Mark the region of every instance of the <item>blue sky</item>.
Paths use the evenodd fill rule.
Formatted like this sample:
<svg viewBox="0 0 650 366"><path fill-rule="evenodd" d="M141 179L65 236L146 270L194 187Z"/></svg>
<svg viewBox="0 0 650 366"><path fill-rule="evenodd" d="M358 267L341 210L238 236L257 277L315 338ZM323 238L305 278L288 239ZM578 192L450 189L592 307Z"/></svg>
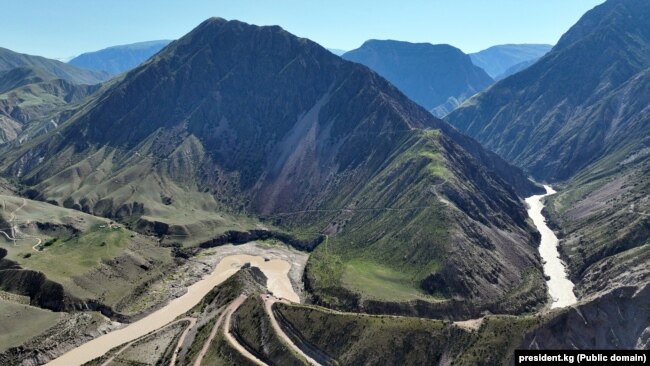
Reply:
<svg viewBox="0 0 650 366"><path fill-rule="evenodd" d="M399 1L339 0L229 0L118 0L102 1L80 0L4 1L2 22L0 28L0 46L20 52L62 58L115 45L150 40L179 38L208 17L219 16L228 19L237 19L259 25L279 25L297 35L309 38L327 47L348 50L356 48L367 39L394 39L414 42L449 43L467 52L475 52L495 44L514 43L553 43L587 11L605 1L601 0L406 0Z"/></svg>

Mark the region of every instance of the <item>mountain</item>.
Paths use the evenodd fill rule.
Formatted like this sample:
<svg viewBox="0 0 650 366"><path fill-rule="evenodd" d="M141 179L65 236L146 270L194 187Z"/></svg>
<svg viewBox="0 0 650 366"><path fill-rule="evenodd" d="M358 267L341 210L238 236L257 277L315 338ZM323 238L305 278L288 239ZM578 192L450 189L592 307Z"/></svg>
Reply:
<svg viewBox="0 0 650 366"><path fill-rule="evenodd" d="M176 247L208 247L269 232L282 240L314 250L307 267L308 286L317 301L339 307L449 317L471 317L484 310L513 313L533 310L547 299L536 242L537 234L528 221L521 197L540 191L523 173L409 100L396 87L364 66L344 60L311 41L294 36L278 27L260 27L213 17L145 63L105 87L54 132L35 138L20 146L3 148L0 158L1 171L24 184L27 196L115 219L143 233L157 234L163 244Z"/></svg>
<svg viewBox="0 0 650 366"><path fill-rule="evenodd" d="M0 74L18 67L34 67L45 71L61 79L78 84L95 84L100 83L109 79L110 75L106 72L86 70L59 61L37 56L28 55L19 53L0 47Z"/></svg>
<svg viewBox="0 0 650 366"><path fill-rule="evenodd" d="M448 45L434 45L426 43L412 43L388 40L368 40L360 48L348 52L343 55L344 59L364 64L387 79L413 100L422 106L440 116L444 115L459 105L462 101L489 86L493 81L483 70L473 65L469 57L458 49Z"/></svg>
<svg viewBox="0 0 650 366"><path fill-rule="evenodd" d="M507 44L505 45L497 45L469 55L473 63L483 69L494 79L499 80L499 76L504 75L508 69L518 64L538 59L551 50L553 46L544 44Z"/></svg>
<svg viewBox="0 0 650 366"><path fill-rule="evenodd" d="M20 141L32 136L39 134L56 126L61 121L55 112L71 104L80 102L99 89L99 85L77 85L67 80L58 78L41 68L31 67L17 67L0 75L0 144L15 140L21 135ZM29 123L41 119L45 119L39 124L33 123L31 127Z"/></svg>
<svg viewBox="0 0 650 366"><path fill-rule="evenodd" d="M586 13L560 40L554 49L530 67L497 83L485 92L473 98L448 116L448 121L512 162L522 167L539 180L559 182L560 193L550 198L547 213L561 239L560 248L572 279L577 282L576 293L582 297L593 296L604 291L628 284L645 283L650 277L647 262L650 257L650 201L648 197L650 160L650 2L638 0L610 0Z"/></svg>
<svg viewBox="0 0 650 366"><path fill-rule="evenodd" d="M85 53L71 59L68 63L81 68L103 72L106 72L112 75L117 75L135 68L165 47L172 41L169 40L158 40L154 41L142 42L132 44L115 46L103 49L98 51Z"/></svg>
<svg viewBox="0 0 650 366"><path fill-rule="evenodd" d="M450 122L505 158L525 168L535 177L551 181L567 179L589 164L615 151L624 155L622 149L630 153L643 147L643 137L648 125L641 120L625 118L635 113L643 113L645 106L634 99L622 100L632 92L643 88L646 70L650 65L650 32L647 21L641 17L648 14L650 6L644 1L609 1L587 13L562 37L554 49L531 67L496 84L489 91L475 97L447 118Z"/></svg>

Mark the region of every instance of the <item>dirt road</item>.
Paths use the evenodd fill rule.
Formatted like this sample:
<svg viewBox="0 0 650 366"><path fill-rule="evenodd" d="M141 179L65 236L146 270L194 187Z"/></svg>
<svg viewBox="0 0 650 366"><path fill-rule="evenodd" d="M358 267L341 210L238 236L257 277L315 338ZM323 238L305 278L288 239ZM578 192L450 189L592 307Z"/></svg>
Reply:
<svg viewBox="0 0 650 366"><path fill-rule="evenodd" d="M262 295L262 299L264 303L264 307L267 314L271 322L273 328L275 332L282 340L286 344L294 350L298 354L304 358L309 364L316 366L320 366L320 364L306 354L297 346L293 342L286 334L282 329L278 323L273 313L272 308L273 304L277 302L290 303L289 301L279 299L273 296L267 295Z"/></svg>
<svg viewBox="0 0 650 366"><path fill-rule="evenodd" d="M243 347L230 333L231 319L232 314L238 309L247 297L245 295L241 295L230 304L226 312L224 323L224 334L226 339L230 344L234 348L244 356L252 362L258 365L265 366L267 365L260 360Z"/></svg>
<svg viewBox="0 0 650 366"><path fill-rule="evenodd" d="M155 334L169 327L181 322L188 321L189 323L180 338L178 342L174 353L171 360L170 365L175 365L176 358L179 351L189 331L196 323L196 319L191 317L184 317L186 318L179 319L166 325L151 333L148 336ZM134 344L141 339L137 339L128 343L112 356L104 362L101 366L107 366L114 361L114 359L124 352Z"/></svg>

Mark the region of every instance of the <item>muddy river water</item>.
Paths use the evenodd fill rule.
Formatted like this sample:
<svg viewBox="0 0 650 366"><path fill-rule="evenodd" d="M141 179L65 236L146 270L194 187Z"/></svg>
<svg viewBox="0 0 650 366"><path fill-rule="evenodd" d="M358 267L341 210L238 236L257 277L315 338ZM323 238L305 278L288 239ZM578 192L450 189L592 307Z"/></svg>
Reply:
<svg viewBox="0 0 650 366"><path fill-rule="evenodd" d="M294 291L288 276L291 265L287 261L276 259L265 261L264 257L247 255L232 255L222 259L211 273L187 288L187 293L173 300L169 304L145 317L118 330L110 332L69 351L46 365L58 365L65 366L80 365L103 355L111 349L141 337L169 323L195 306L212 289L223 282L238 271L245 263L249 263L253 266L260 268L267 278L267 287L274 295L295 302L299 302L299 297Z"/></svg>
<svg viewBox="0 0 650 366"><path fill-rule="evenodd" d="M541 214L544 207L543 198L556 193L550 186L545 186L547 193L543 195L537 195L529 197L525 200L528 205L528 214L537 228L541 235L541 241L539 249L540 254L544 262L543 268L546 275L550 278L547 283L549 294L552 299L551 308L565 307L576 303L576 297L573 292L574 285L568 278L565 265L561 259L558 250L558 239L554 233L548 226L545 217Z"/></svg>

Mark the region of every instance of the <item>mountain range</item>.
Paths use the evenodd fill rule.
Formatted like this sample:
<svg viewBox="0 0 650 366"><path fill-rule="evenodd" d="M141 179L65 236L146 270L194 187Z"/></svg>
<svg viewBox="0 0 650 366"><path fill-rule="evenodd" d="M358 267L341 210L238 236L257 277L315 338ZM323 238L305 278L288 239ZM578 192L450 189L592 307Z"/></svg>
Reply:
<svg viewBox="0 0 650 366"><path fill-rule="evenodd" d="M16 140L24 140L44 132L58 124L67 106L80 102L100 88L99 84L92 85L76 84L68 80L59 78L39 67L21 66L6 72L0 76L0 144ZM56 110L62 112L57 114Z"/></svg>
<svg viewBox="0 0 650 366"><path fill-rule="evenodd" d="M300 303L288 301L264 267L245 264L170 323L91 362L178 364L258 364L355 364L512 364L515 349L648 349L650 342L650 3L644 0L609 0L586 13L555 45L499 45L470 56L451 46L372 40L342 55L276 26L259 26L210 17L180 39L114 47L80 56L74 63L97 71L0 49L0 296L0 314L8 331L0 345L0 364L42 364L94 337L143 317L184 293L187 285L202 278L227 256L249 254L268 265L279 259L290 267L281 276ZM559 238L558 249L578 303L555 309L539 247L540 237L523 199L545 191L529 177L560 191L543 199L545 219Z"/></svg>
<svg viewBox="0 0 650 366"><path fill-rule="evenodd" d="M509 312L532 309L545 300L540 261L535 248L535 231L528 222L521 197L540 190L516 169L409 100L391 84L364 66L343 60L313 42L295 37L278 27L260 27L216 18L206 21L147 62L106 87L55 131L2 152L2 171L25 184L28 196L102 216L115 218L140 231L154 230L160 235L197 235L197 226L205 236L212 232L199 225L207 218L178 220L189 210L222 212L222 216L254 216L279 229L307 239L327 235L327 247L317 247L307 267L308 284L319 301L350 308L397 300L381 290L385 287L396 289L398 301L417 300L424 304L411 312L435 314L454 307L456 313L449 316L466 316L487 308ZM356 271L361 268L386 271L390 276L370 277L377 285L368 293ZM398 231L383 231L382 227L403 228Z"/></svg>

